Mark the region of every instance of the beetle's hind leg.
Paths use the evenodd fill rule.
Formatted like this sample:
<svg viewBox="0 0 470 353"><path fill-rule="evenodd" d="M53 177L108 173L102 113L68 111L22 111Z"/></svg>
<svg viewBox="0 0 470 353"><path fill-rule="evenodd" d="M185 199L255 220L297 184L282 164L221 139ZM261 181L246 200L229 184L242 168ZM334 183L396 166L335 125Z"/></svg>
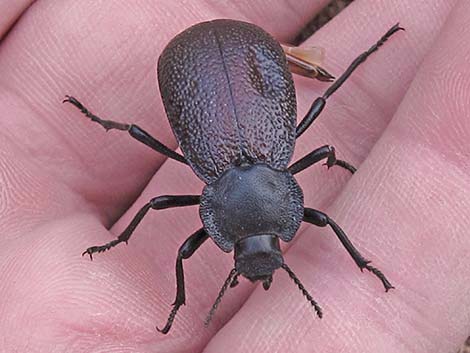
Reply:
<svg viewBox="0 0 470 353"><path fill-rule="evenodd" d="M176 273L177 291L174 303L166 324L162 330L157 327L158 331L164 334L168 333L172 325L178 311L181 306L185 304L185 288L184 277L183 260L188 258L208 239L208 235L205 230L201 228L189 237L180 248L178 252L176 264Z"/></svg>
<svg viewBox="0 0 470 353"><path fill-rule="evenodd" d="M106 131L114 129L128 132L133 138L143 143L154 150L170 158L178 161L187 164L186 158L166 146L154 138L139 126L132 124L121 123L109 120L104 120L90 112L87 108L82 105L82 103L75 98L67 95L63 102L64 103L70 103L80 110L82 113L93 121L101 125Z"/></svg>
<svg viewBox="0 0 470 353"><path fill-rule="evenodd" d="M135 229L145 216L150 209L159 210L169 208L185 206L196 205L200 203L200 196L196 195L181 195L179 196L162 196L156 197L142 207L134 217L130 223L118 237L118 238L110 242L100 246L93 246L88 248L82 255L88 254L92 260L92 254L103 252L123 242L127 243Z"/></svg>
<svg viewBox="0 0 470 353"><path fill-rule="evenodd" d="M292 174L295 174L326 158L326 164L328 168L336 165L348 170L352 173L356 173L356 168L347 162L336 158L335 149L333 146L326 145L316 149L303 157L299 160L292 164L288 169Z"/></svg>
<svg viewBox="0 0 470 353"><path fill-rule="evenodd" d="M326 104L326 100L344 83L360 64L362 64L370 55L376 51L396 32L404 29L397 24L392 27L372 46L366 51L359 55L350 65L346 70L325 92L322 97L318 97L312 104L309 110L296 129L296 138L300 137L309 127L320 114Z"/></svg>
<svg viewBox="0 0 470 353"><path fill-rule="evenodd" d="M304 208L304 216L303 220L309 223L322 227L329 225L335 233L340 241L351 256L357 265L361 270L366 269L372 273L380 279L386 291L394 288L382 272L378 269L368 264L371 262L365 259L354 246L343 231L329 216L322 212L309 208Z"/></svg>

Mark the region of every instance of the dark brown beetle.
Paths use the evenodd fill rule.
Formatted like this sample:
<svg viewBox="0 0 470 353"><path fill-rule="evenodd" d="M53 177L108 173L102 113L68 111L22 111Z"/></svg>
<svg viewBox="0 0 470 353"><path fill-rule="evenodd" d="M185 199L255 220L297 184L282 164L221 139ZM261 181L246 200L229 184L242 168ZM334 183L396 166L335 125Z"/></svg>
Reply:
<svg viewBox="0 0 470 353"><path fill-rule="evenodd" d="M393 34L402 28L396 24L373 46L354 60L342 76L328 88L323 96L316 99L304 119L296 126L296 102L294 86L285 53L279 43L262 29L252 24L230 20L216 20L195 25L176 36L166 47L158 60L158 79L161 93L170 124L183 152L183 156L166 147L138 126L99 119L74 98L69 96L63 101L73 104L92 120L109 129L128 131L131 136L170 158L189 165L198 177L206 183L202 195L159 196L144 205L120 236L106 245L89 247L83 254L102 252L122 242L127 242L137 226L149 210L200 204L200 215L203 227L190 236L179 249L176 264L177 293L173 307L162 333L169 331L179 308L185 303L183 260L189 258L209 237L226 253L234 250L235 266L223 286L208 316L208 323L227 288L236 286L239 274L253 281L261 281L265 289L269 289L275 269L283 268L295 282L321 318L323 312L284 261L280 248L280 240L288 242L294 238L302 220L321 227L330 226L361 270L367 269L379 278L387 291L393 287L383 274L366 260L352 244L340 227L326 214L310 208L304 208L302 191L293 175L324 159L328 167L337 165L355 173L355 168L346 162L336 159L334 147L328 145L318 148L288 167L296 140L309 127L325 106L327 98L337 90L361 63ZM327 81L331 79L326 71L310 75ZM301 64L290 58L289 63L302 68Z"/></svg>

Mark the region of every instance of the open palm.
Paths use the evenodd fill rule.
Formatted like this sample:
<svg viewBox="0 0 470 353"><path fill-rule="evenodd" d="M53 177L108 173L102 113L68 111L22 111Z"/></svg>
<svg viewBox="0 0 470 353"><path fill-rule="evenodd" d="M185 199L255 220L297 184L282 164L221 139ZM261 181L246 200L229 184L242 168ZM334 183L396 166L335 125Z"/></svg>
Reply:
<svg viewBox="0 0 470 353"><path fill-rule="evenodd" d="M357 1L304 44L326 47L328 56L325 67L338 76L355 56L375 42L397 20L408 32L395 36L378 52L330 99L320 118L297 142L294 160L321 145L334 144L339 157L360 167L352 179L344 169L313 167L297 175L305 194L305 205L328 212L347 232L361 252L386 274L397 289L387 294L373 275L360 272L330 230L303 225L284 257L324 309L324 317L320 321L285 273L278 271L268 293L244 280L228 293L208 329L202 323L234 261L208 240L185 265L187 300L168 336L154 330L165 323L175 291L174 263L178 247L200 224L197 207L152 212L138 227L128 245L120 245L108 253L95 255L93 263L79 255L89 246L105 243L120 234L141 206L154 196L168 194L199 194L204 186L187 167L157 154L118 131L105 132L69 106L59 105L64 94L72 94L105 119L136 123L169 146L177 148L165 115L156 83L156 58L172 36L194 23L215 18L234 18L256 23L283 41L288 41L325 1L281 2L275 5L268 1L218 3L208 0L182 5L167 1L35 1L8 33L9 26L21 12L21 2L0 4L2 39L0 43L0 193L1 267L0 346L4 351L37 352L313 352L393 352L454 351L464 338L470 317L470 265L468 261L470 185L469 57L470 4L466 1ZM296 77L299 118L328 85Z"/></svg>

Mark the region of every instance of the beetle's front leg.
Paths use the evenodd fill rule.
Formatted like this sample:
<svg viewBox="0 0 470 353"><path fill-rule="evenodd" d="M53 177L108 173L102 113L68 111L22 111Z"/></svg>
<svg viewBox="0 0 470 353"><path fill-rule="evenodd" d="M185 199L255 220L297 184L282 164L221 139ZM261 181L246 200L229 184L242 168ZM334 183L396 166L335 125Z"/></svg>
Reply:
<svg viewBox="0 0 470 353"><path fill-rule="evenodd" d="M200 195L182 195L180 196L162 196L156 197L142 207L134 217L131 222L118 237L118 238L104 245L90 247L81 255L89 254L91 260L92 258L92 254L106 251L120 243L125 242L127 243L133 232L138 225L150 209L158 210L175 207L195 205L199 204L200 200Z"/></svg>
<svg viewBox="0 0 470 353"><path fill-rule="evenodd" d="M288 169L293 175L324 159L328 160L325 163L329 168L335 165L339 166L346 169L352 173L356 173L356 168L347 162L340 160L336 158L335 150L333 146L325 145L311 152L297 161L291 165Z"/></svg>
<svg viewBox="0 0 470 353"><path fill-rule="evenodd" d="M158 331L164 334L168 333L172 325L178 310L181 306L185 304L185 288L184 277L183 260L188 258L208 239L208 235L205 230L201 228L189 237L183 244L179 249L176 264L176 275L177 289L176 298L166 324L164 328L162 329L157 328Z"/></svg>
<svg viewBox="0 0 470 353"><path fill-rule="evenodd" d="M373 266L369 265L370 261L365 259L354 246L340 227L326 214L320 211L309 208L304 208L304 216L303 220L309 223L322 227L329 225L333 230L342 244L351 256L357 265L361 270L366 269L379 278L387 291L394 288L382 272Z"/></svg>

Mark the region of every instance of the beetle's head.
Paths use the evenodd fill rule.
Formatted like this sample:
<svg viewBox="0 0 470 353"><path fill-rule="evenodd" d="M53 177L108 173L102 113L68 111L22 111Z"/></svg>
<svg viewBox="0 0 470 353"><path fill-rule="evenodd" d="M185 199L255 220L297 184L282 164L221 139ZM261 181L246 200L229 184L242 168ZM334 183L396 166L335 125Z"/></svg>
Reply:
<svg viewBox="0 0 470 353"><path fill-rule="evenodd" d="M300 281L289 267L284 262L280 248L278 235L270 234L257 234L242 238L235 243L235 267L231 271L220 291L218 296L211 309L205 321L206 327L211 320L226 290L230 287L235 287L238 283L238 276L241 275L253 282L258 281L262 281L264 289L268 290L271 284L274 271L280 268L285 270L307 299L314 308L320 318L322 317L322 313L321 309L304 287Z"/></svg>
<svg viewBox="0 0 470 353"><path fill-rule="evenodd" d="M262 280L264 289L268 290L272 280L272 275L275 270L281 267L283 263L283 259L279 243L279 239L276 235L268 234L254 235L248 237L244 237L235 244L235 268L239 274L253 282Z"/></svg>

